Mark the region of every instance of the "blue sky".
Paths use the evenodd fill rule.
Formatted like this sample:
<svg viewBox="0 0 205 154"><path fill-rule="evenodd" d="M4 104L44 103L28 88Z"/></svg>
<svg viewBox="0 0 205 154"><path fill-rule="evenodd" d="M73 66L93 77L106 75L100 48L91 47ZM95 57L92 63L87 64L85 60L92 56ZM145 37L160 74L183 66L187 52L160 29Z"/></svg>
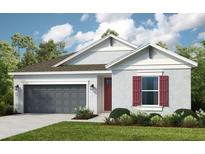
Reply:
<svg viewBox="0 0 205 154"><path fill-rule="evenodd" d="M149 42L153 42L164 41L172 48L177 44L187 45L199 42L200 40L205 39L205 14L138 14L83 14L81 13L77 14L73 14L70 13L66 14L0 14L0 39L3 40L10 41L10 37L15 33L18 32L23 34L32 36L36 43L53 39L57 42L62 41L66 41L66 49L68 52L80 49L88 45L94 41L100 38L101 34L108 28L116 30L120 35L120 37L124 38L137 45L145 44Z"/></svg>

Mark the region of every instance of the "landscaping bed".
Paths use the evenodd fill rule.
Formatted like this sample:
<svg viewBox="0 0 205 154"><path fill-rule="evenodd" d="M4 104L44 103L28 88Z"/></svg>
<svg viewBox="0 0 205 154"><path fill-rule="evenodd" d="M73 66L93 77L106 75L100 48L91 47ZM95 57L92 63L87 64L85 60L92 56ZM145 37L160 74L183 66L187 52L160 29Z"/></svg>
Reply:
<svg viewBox="0 0 205 154"><path fill-rule="evenodd" d="M205 111L201 110L194 112L192 110L186 109L180 109L176 110L173 114L169 114L162 116L160 114L154 113L148 114L144 112L139 111L135 112L131 112L127 109L123 108L116 108L110 113L109 117L105 119L105 124L110 125L134 125L143 126L172 127L193 127L191 128L198 127L205 127Z"/></svg>
<svg viewBox="0 0 205 154"><path fill-rule="evenodd" d="M95 114L89 117L75 117L71 119L75 120L87 120L98 116L99 115Z"/></svg>
<svg viewBox="0 0 205 154"><path fill-rule="evenodd" d="M75 113L75 117L71 119L78 120L87 120L95 117L99 115L92 113L94 112L84 107L78 107L80 108L76 108Z"/></svg>

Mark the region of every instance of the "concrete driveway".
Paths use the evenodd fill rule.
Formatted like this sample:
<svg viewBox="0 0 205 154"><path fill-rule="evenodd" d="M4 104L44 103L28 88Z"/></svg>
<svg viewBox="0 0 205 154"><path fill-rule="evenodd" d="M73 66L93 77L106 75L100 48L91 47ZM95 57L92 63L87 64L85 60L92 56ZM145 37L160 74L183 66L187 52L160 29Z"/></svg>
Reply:
<svg viewBox="0 0 205 154"><path fill-rule="evenodd" d="M1 139L18 134L22 133L39 128L50 125L56 123L64 121L69 121L75 116L72 114L18 114L20 115L16 115L6 116L0 117L0 139Z"/></svg>

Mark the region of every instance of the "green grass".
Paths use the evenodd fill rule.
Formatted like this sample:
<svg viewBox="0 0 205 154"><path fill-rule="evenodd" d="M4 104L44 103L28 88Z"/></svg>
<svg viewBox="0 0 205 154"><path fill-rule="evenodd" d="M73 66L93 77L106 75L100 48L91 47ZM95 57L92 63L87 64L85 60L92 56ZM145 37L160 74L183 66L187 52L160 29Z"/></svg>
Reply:
<svg viewBox="0 0 205 154"><path fill-rule="evenodd" d="M205 140L205 128L174 128L152 127L127 126L113 126L96 123L69 122L63 122L52 125L25 133L14 136L4 139L10 141L41 141L39 140L47 141L63 141L68 140L76 141L80 140L85 141L114 140L142 140Z"/></svg>

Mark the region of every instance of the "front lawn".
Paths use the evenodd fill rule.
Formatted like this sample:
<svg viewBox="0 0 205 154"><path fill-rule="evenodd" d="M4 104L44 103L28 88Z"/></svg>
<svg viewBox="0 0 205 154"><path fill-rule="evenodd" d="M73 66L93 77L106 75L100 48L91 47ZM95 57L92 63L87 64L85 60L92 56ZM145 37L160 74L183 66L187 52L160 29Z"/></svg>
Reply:
<svg viewBox="0 0 205 154"><path fill-rule="evenodd" d="M69 140L76 141L78 140L87 141L115 140L134 140L138 141L145 140L205 140L205 128L175 128L151 127L129 126L117 126L107 125L96 123L69 122L62 122L57 124L52 125L42 128L38 129L22 134L14 136L5 139L3 140L15 141L40 141L38 140L49 141L51 140L56 141L66 141L64 140L71 141Z"/></svg>

